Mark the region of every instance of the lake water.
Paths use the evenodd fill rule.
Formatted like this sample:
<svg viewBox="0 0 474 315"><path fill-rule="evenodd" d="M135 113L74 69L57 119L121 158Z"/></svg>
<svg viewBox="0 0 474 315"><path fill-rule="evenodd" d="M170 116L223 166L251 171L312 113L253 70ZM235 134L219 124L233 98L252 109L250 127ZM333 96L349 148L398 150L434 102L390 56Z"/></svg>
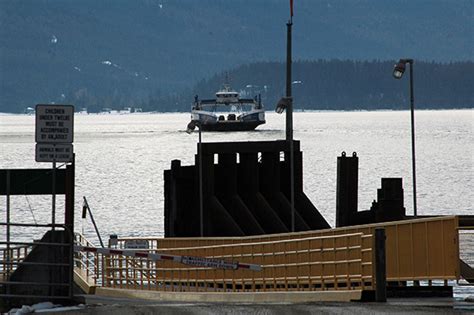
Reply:
<svg viewBox="0 0 474 315"><path fill-rule="evenodd" d="M95 115L75 115L74 149L76 154L76 227L83 228L80 216L82 197L86 195L102 235L116 233L121 236L163 235L163 210L164 206L163 183L163 171L170 168L171 159L181 159L184 166L192 164L197 150L198 133L189 135L184 131L191 115L184 113L172 114ZM336 189L336 160L343 150L350 154L355 151L359 157L359 210L367 210L375 198L381 177L403 177L407 213L412 214L412 196L410 115L408 111L381 111L377 112L299 112L294 114L294 138L300 140L303 152L304 182L305 192L330 223L334 226ZM474 214L473 207L474 185L473 142L474 110L450 110L446 111L416 111L417 181L418 213L422 215L437 214ZM35 116L3 114L0 118L0 168L50 168L52 163L38 163L34 161L35 150L34 135ZM203 142L269 140L284 139L284 116L267 112L267 123L253 132L215 133L203 133ZM38 222L50 220L51 198L44 196L16 196L11 201L13 217L25 221L35 217ZM84 233L93 238L93 230L90 224L84 224ZM61 211L63 198L58 196L58 216ZM0 209L4 212L4 201Z"/></svg>
<svg viewBox="0 0 474 315"><path fill-rule="evenodd" d="M198 133L189 135L184 131L191 115L184 113L163 114L95 115L75 115L74 148L76 155L76 229L97 243L93 227L89 220L81 220L82 196L86 196L102 236L107 240L109 233L124 236L160 236L164 235L163 214L164 210L163 171L170 168L171 160L180 159L183 165L192 165L197 148ZM335 225L336 182L336 160L343 150L350 154L355 151L359 157L359 210L368 210L384 177L402 177L405 194L405 205L408 214L412 214L410 111L378 111L374 112L298 112L294 114L294 137L302 142L305 192L331 225ZM473 214L474 177L473 148L474 110L450 110L446 111L416 111L417 187L418 215ZM51 163L35 163L35 117L26 115L0 115L0 168L51 168ZM267 112L267 123L253 132L217 133L203 133L203 142L270 140L284 139L285 116ZM15 196L11 198L12 222L51 223L51 196ZM474 241L472 235L464 235L464 258L472 261L474 254ZM27 239L40 236L42 232L16 228L12 230L14 238ZM57 221L63 221L64 197L58 196ZM6 197L0 197L0 221L5 221ZM0 238L4 240L4 229Z"/></svg>

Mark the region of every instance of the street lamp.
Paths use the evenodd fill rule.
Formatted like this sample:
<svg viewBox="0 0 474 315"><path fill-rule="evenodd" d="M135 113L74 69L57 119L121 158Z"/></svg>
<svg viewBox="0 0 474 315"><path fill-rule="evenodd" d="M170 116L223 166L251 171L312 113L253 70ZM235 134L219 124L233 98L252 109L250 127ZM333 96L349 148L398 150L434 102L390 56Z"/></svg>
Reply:
<svg viewBox="0 0 474 315"><path fill-rule="evenodd" d="M411 133L412 155L412 163L413 193L413 197L414 217L417 218L417 210L416 187L416 174L415 151L415 132L414 109L414 102L413 79L413 67L414 59L400 59L398 63L394 66L393 75L394 79L401 79L406 69L406 64L410 65L410 99L411 121Z"/></svg>
<svg viewBox="0 0 474 315"><path fill-rule="evenodd" d="M275 109L276 113L282 114L286 109L286 122L285 126L286 132L286 140L289 144L290 154L289 162L290 166L290 193L291 215L291 231L295 233L295 211L294 176L294 152L293 129L293 100L291 90L292 82L291 78L292 70L292 30L293 4L291 0L290 5L291 12L290 19L287 24L287 47L286 70L286 96L280 99Z"/></svg>
<svg viewBox="0 0 474 315"><path fill-rule="evenodd" d="M199 130L199 143L198 147L199 167L198 165L199 171L199 198L200 230L200 236L203 237L204 235L204 225L203 202L203 195L202 162L202 145L201 128L201 124L199 121L193 120L187 125L186 133L190 134L194 131L197 126Z"/></svg>
<svg viewBox="0 0 474 315"><path fill-rule="evenodd" d="M275 111L276 113L281 114L286 110L286 134L287 138L285 139L289 142L290 148L290 156L289 160L290 168L290 193L291 215L291 231L295 233L295 209L294 205L295 201L294 194L294 146L293 137L292 116L293 100L291 96L287 96L281 98L277 104Z"/></svg>
<svg viewBox="0 0 474 315"><path fill-rule="evenodd" d="M275 111L276 113L281 114L288 108L292 105L292 97L282 97L277 104Z"/></svg>

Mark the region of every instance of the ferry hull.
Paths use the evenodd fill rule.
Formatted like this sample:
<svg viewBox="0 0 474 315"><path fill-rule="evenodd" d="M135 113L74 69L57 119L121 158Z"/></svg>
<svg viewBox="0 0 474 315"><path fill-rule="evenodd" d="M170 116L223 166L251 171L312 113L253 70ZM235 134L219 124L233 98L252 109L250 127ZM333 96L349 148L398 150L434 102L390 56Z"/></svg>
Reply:
<svg viewBox="0 0 474 315"><path fill-rule="evenodd" d="M232 131L249 131L253 130L258 126L265 123L265 121L220 121L210 124L202 124L202 131L217 131L221 132Z"/></svg>

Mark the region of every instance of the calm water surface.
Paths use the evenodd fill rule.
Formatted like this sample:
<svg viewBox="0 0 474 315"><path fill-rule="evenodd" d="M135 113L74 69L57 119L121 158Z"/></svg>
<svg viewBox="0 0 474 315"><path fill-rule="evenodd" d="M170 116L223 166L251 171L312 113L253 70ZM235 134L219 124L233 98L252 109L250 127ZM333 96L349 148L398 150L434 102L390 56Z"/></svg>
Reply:
<svg viewBox="0 0 474 315"><path fill-rule="evenodd" d="M173 114L101 115L76 115L74 146L76 154L76 227L94 239L92 225L79 219L83 196L87 197L102 235L116 233L121 236L163 235L163 210L164 206L163 171L170 167L171 160L180 159L184 165L192 164L197 150L198 133L189 135L185 131L190 114ZM410 118L408 111L380 112L300 112L294 114L295 138L300 140L304 156L304 186L306 194L333 226L335 221L336 173L336 159L344 150L350 155L354 150L359 157L359 210L369 209L382 177L403 177L406 213L412 213L412 196ZM473 129L474 123L473 110L452 110L448 111L416 111L417 174L418 213L423 215L434 214L473 214L473 155ZM52 163L38 163L34 161L34 116L18 115L1 115L0 120L0 168L50 168ZM267 112L267 123L254 132L224 133L203 133L203 142L284 139L284 116ZM34 216L38 223L50 220L51 198L43 196L16 196L11 201L13 221L31 221ZM58 196L58 216L61 211L64 197ZM1 216L5 213L4 198L0 205Z"/></svg>

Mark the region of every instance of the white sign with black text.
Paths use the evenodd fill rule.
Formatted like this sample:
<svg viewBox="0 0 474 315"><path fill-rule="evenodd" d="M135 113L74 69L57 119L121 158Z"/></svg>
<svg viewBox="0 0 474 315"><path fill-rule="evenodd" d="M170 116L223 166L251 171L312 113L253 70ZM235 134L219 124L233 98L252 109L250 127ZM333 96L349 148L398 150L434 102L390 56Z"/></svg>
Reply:
<svg viewBox="0 0 474 315"><path fill-rule="evenodd" d="M36 153L35 158L36 162L72 162L73 158L73 144L58 144L40 143L36 143Z"/></svg>
<svg viewBox="0 0 474 315"><path fill-rule="evenodd" d="M188 265L198 266L205 267L223 269L227 269L234 270L238 269L238 263L224 261L224 260L210 258L200 257L186 256L182 256L181 259L181 263Z"/></svg>
<svg viewBox="0 0 474 315"><path fill-rule="evenodd" d="M73 133L74 107L71 105L40 105L36 105L36 131L35 138L37 143L73 143Z"/></svg>

